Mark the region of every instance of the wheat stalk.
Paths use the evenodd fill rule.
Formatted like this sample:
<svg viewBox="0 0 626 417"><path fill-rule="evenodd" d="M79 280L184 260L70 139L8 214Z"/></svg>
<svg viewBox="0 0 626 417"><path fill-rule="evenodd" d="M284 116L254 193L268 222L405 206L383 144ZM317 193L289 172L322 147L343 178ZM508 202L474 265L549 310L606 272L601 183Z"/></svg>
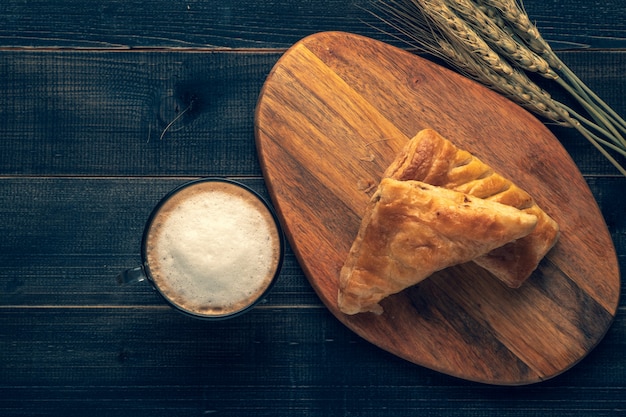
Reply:
<svg viewBox="0 0 626 417"><path fill-rule="evenodd" d="M547 61L525 45L518 42L507 33L504 26L500 25L486 14L482 9L477 7L471 0L454 0L449 2L449 7L457 13L469 27L473 28L478 33L493 47L500 53L507 56L511 60L525 70L532 72L536 72L547 78L554 79L558 78L558 74L552 69Z"/></svg>
<svg viewBox="0 0 626 417"><path fill-rule="evenodd" d="M530 20L528 16L516 0L475 0L478 7L490 15L501 28L508 28L510 33L518 38L518 43L527 47L544 58L552 67L564 77L555 79L558 83L570 93L590 114L599 123L610 129L615 128L614 133L618 145L626 148L626 142L619 132L626 133L626 121L620 116L577 77L560 59L543 38L537 28Z"/></svg>
<svg viewBox="0 0 626 417"><path fill-rule="evenodd" d="M626 177L626 172L609 151L626 156L626 142L622 135L626 130L626 122L577 77L559 58L552 50L516 0L379 0L376 5L385 15L373 13L399 32L398 38L408 41L410 45L442 58L463 73L508 97L529 110L553 122L575 128L587 139ZM590 117L585 117L564 104L554 99L527 76L526 72L533 72L555 82L567 91L583 107Z"/></svg>

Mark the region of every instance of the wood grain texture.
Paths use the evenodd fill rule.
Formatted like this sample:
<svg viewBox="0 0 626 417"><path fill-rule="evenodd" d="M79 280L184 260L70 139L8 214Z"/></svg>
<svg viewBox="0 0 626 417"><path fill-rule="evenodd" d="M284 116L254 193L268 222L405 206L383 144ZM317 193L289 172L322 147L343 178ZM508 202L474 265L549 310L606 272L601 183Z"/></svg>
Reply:
<svg viewBox="0 0 626 417"><path fill-rule="evenodd" d="M343 416L353 414L376 417L428 415L461 417L487 415L540 416L616 416L626 405L622 387L626 382L625 368L610 359L610 352L619 352L626 348L622 335L626 330L626 320L620 315L600 346L573 370L542 384L512 388L473 384L415 366L365 342L332 317L327 309L259 308L233 321L211 324L190 320L168 309L155 307L142 309L78 308L0 309L0 344L3 359L0 410L5 416L130 415L184 416L217 413L227 416Z"/></svg>
<svg viewBox="0 0 626 417"><path fill-rule="evenodd" d="M314 34L295 45L278 61L263 88L256 113L257 144L268 187L305 273L324 303L339 320L371 342L399 356L432 369L471 380L497 384L524 384L548 379L570 368L589 352L603 336L616 314L620 289L619 270L610 235L590 191L571 159L551 133L531 115L481 86L408 53L373 40L354 35L339 32ZM387 299L381 316L366 314L347 316L339 312L336 304L338 271L345 260L371 192L383 172L408 139L424 127L431 127L523 186L562 227L561 239L523 288L513 291L495 282L485 271L471 264L446 269L416 287Z"/></svg>
<svg viewBox="0 0 626 417"><path fill-rule="evenodd" d="M151 289L141 285L120 289L112 282L117 271L138 261L139 232L152 202L181 181L203 175L224 175L246 181L260 191L265 191L254 145L253 110L264 80L283 51L305 36L323 30L345 30L405 46L378 31L378 22L363 10L370 0L269 1L165 0L4 0L0 2L0 274L0 416L142 416L395 417L423 416L468 417L560 417L617 416L626 409L626 318L623 300L615 321L600 344L574 368L541 384L518 387L487 386L464 381L412 364L370 344L336 320L318 299L291 252L275 290L263 305L236 321L210 325L191 321L165 307ZM569 66L621 114L626 114L626 52L623 29L626 25L622 0L592 2L585 0L524 0L525 7ZM598 202L615 243L622 271L626 269L626 219L623 215L626 183L576 131L548 125L574 159ZM190 93L209 98L209 104L180 119L163 140L146 140L186 107ZM561 98L561 91L550 87L550 93Z"/></svg>
<svg viewBox="0 0 626 417"><path fill-rule="evenodd" d="M3 138L8 144L0 154L0 174L5 175L107 175L111 176L218 175L261 176L255 151L253 125L254 106L266 77L283 52L263 52L225 51L209 52L153 51L13 51L0 51L0 106ZM626 90L626 53L617 51L563 52L563 57L579 75L621 114L626 113L626 100L621 92ZM584 175L611 175L617 173L592 146L574 130L549 126L572 156ZM178 120L160 140L162 132L189 104L192 97L197 98L193 110ZM553 95L563 100L557 89ZM596 65L607 70L598 72Z"/></svg>
<svg viewBox="0 0 626 417"><path fill-rule="evenodd" d="M163 306L163 300L147 285L131 285L121 288L116 286L114 277L123 270L140 264L139 249L144 225L152 208L165 194L194 177L184 178L55 178L5 178L0 180L0 217L4 219L0 226L2 262L0 262L0 308L63 306L69 309L90 306L121 308L132 306L141 308ZM301 275L301 271L292 252L288 247L279 282L268 299L275 306L320 306L319 301ZM267 198L267 193L262 179L236 178Z"/></svg>
<svg viewBox="0 0 626 417"><path fill-rule="evenodd" d="M385 41L400 44L397 40L383 34L379 29L388 29L367 12L373 0L324 0L305 2L294 0L259 2L251 0L240 1L196 0L182 1L160 0L109 0L104 3L95 4L88 0L66 0L54 2L54 7L47 1L6 0L0 3L0 45L12 47L64 47L117 49L136 48L286 48L305 36L316 32L339 29L378 38ZM626 41L622 28L626 26L626 14L621 0L608 0L598 4L583 0L554 1L526 0L524 6L545 37L557 49L624 48Z"/></svg>
<svg viewBox="0 0 626 417"><path fill-rule="evenodd" d="M267 73L278 58L278 54L241 55L237 52L196 54L152 52L85 52L0 52L1 107L3 139L13 143L10 150L0 155L0 165L4 175L232 175L260 175L255 153L251 119L259 90ZM191 105L191 109L178 118Z"/></svg>

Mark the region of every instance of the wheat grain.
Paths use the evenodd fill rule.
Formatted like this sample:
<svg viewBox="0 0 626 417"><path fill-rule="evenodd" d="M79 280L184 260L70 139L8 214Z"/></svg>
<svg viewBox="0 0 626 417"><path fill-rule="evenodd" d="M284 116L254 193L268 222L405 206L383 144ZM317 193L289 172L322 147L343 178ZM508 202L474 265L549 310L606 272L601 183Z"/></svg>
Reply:
<svg viewBox="0 0 626 417"><path fill-rule="evenodd" d="M390 0L379 3L392 15L386 21L410 39L412 45L440 57L467 76L478 81L546 119L559 124L568 125L567 114L558 103L553 100L550 95L539 87L522 72L515 69L489 46L464 20L460 18L445 4L445 0ZM434 24L424 20L424 16L433 20Z"/></svg>
<svg viewBox="0 0 626 417"><path fill-rule="evenodd" d="M464 22L485 38L487 42L513 62L528 71L539 73L543 76L550 79L555 79L559 77L557 73L552 70L548 62L525 45L515 41L515 39L493 20L488 16L470 0L447 0L447 3L451 9L457 12Z"/></svg>
<svg viewBox="0 0 626 417"><path fill-rule="evenodd" d="M390 17L384 20L408 39L411 45L442 58L465 75L478 81L546 119L559 124L575 128L586 138L626 177L626 170L608 153L607 148L626 157L626 143L619 130L626 132L626 122L578 78L558 57L543 38L517 0L380 0L378 6ZM558 83L582 105L594 121L588 119L552 97L529 78L524 71L535 72Z"/></svg>
<svg viewBox="0 0 626 417"><path fill-rule="evenodd" d="M445 55L447 61L452 62L454 66L467 76L498 92L527 109L549 120L558 124L571 127L571 123L568 119L569 114L560 103L556 101L544 90L539 87L522 72L514 70L508 77L477 62L470 54L451 45L440 42L440 49Z"/></svg>
<svg viewBox="0 0 626 417"><path fill-rule="evenodd" d="M547 41L542 37L538 29L530 20L527 14L518 0L472 0L481 10L486 11L488 15L493 17L495 22L511 34L520 38L520 42L528 46L531 50L540 55L555 71L560 72L561 77L554 79L573 96L589 113L598 123L610 131L609 139L622 148L626 149L626 140L621 136L620 131L626 133L626 121L599 97L568 68L551 48Z"/></svg>
<svg viewBox="0 0 626 417"><path fill-rule="evenodd" d="M451 47L446 49L449 57L457 50L456 56L451 60L452 64L463 61L463 70L473 74L480 81L501 92L518 103L555 122L564 123L568 116L561 106L557 105L548 94L534 83L522 72L514 68L485 42L465 20L456 15L444 0L414 0L415 4L420 6L423 14L432 18L448 41ZM462 6L461 0L451 0L456 4ZM533 62L541 61L538 59L526 58ZM444 43L440 41L440 48L446 48ZM499 32L493 34L494 38L503 33ZM522 48L512 48L519 52ZM531 64L526 64L524 68L529 68Z"/></svg>
<svg viewBox="0 0 626 417"><path fill-rule="evenodd" d="M545 41L537 27L530 20L527 14L516 0L473 0L482 8L488 11L488 15L499 16L496 20L501 25L508 27L511 34L517 35L522 42L531 50L547 61L552 68L560 69L563 64L553 51L547 41Z"/></svg>
<svg viewBox="0 0 626 417"><path fill-rule="evenodd" d="M491 68L497 72L508 76L514 72L509 63L504 60L470 27L451 10L443 0L416 0L415 3L421 7L421 11L435 23L452 44L459 44L469 51Z"/></svg>

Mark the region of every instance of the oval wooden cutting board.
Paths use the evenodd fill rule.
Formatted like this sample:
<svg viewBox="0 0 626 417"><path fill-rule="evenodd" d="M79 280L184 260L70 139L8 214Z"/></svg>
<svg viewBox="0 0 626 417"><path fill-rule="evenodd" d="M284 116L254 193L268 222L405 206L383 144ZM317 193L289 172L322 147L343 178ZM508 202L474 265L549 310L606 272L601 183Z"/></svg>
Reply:
<svg viewBox="0 0 626 417"><path fill-rule="evenodd" d="M291 244L308 279L323 302L339 320L366 340L406 360L457 377L490 384L513 385L533 383L555 376L577 363L600 341L611 324L618 305L620 281L617 259L610 235L593 196L573 161L548 129L525 110L480 85L406 51L364 37L340 32L324 32L305 38L288 50L271 71L261 92L255 116L257 146L267 185ZM557 221L561 228L560 240L521 289L509 289L472 262L438 272L425 281L383 301L384 314L343 315L337 308L338 275L359 227L363 211L382 174L408 139L427 126L436 130L460 147L469 151L531 193L541 207Z"/></svg>

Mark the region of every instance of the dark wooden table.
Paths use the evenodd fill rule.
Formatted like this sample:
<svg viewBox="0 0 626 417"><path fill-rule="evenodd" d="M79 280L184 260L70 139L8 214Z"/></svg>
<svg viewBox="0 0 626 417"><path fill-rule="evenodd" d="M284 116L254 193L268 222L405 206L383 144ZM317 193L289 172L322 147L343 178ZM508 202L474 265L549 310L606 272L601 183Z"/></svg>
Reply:
<svg viewBox="0 0 626 417"><path fill-rule="evenodd" d="M147 284L118 288L114 278L119 271L138 264L141 230L151 208L168 190L189 179L206 176L231 176L266 194L254 143L253 112L264 78L287 47L310 33L340 29L395 43L369 25L378 23L365 10L367 0L283 1L279 2L174 0L40 1L4 0L0 5L0 357L0 416L72 415L94 416L395 416L609 416L626 414L626 310L623 305L604 340L574 368L548 382L522 387L498 387L463 381L408 363L364 341L340 324L323 306L305 278L292 251L288 250L279 282L265 302L246 315L220 324L193 320L171 310ZM626 115L626 8L621 0L601 2L525 0L526 10L567 64L622 115ZM614 241L622 271L626 266L626 181L582 138L570 129L550 127L573 157L596 197ZM162 131L193 102L192 108L175 121L162 138Z"/></svg>

